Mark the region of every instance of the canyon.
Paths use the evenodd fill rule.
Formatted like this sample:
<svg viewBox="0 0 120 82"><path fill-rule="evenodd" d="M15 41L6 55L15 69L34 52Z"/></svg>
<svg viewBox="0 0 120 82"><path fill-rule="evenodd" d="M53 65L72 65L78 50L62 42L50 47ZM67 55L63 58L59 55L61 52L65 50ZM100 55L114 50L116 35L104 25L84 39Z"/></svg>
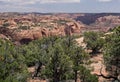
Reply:
<svg viewBox="0 0 120 82"><path fill-rule="evenodd" d="M14 13L7 12L5 13L0 13L0 38L7 39L8 39L14 42L14 43L18 43L22 44L30 42L30 41L38 39L43 37L56 36L75 35L79 35L86 31L96 31L107 32L115 27L120 25L120 14L118 13L69 13L58 13L54 14L50 13Z"/></svg>

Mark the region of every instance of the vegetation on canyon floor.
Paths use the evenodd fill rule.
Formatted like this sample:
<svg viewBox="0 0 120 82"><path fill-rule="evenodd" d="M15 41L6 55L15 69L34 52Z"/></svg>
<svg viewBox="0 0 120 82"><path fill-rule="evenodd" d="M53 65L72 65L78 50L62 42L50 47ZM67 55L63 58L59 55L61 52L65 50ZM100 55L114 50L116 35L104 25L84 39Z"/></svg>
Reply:
<svg viewBox="0 0 120 82"><path fill-rule="evenodd" d="M80 46L79 47L77 43L75 40L76 37L72 36L66 36L62 37L59 36L45 37L42 39L31 41L30 43L17 46L15 45L10 41L1 39L0 42L0 82L26 82L28 78L33 78L38 77L41 79L48 79L52 82L58 82L60 81L73 79L77 82L78 78L79 79L83 82L98 82L98 76L102 76L106 78L107 79L112 79L112 81L120 81L119 77L120 73L120 50L119 52L120 46L120 27L118 27L112 31L114 32L112 34L106 35L100 33L94 32L86 32L84 35L85 39L84 39L87 46L84 48ZM101 72L101 75L93 75L89 72L92 71L86 66L90 63L89 58L94 54L99 52L104 54L104 59L107 70L109 72L108 76L104 76ZM35 66L36 68L34 73L29 73L27 68L32 66ZM88 48L92 50L92 53L87 52ZM101 38L104 37L106 38Z"/></svg>

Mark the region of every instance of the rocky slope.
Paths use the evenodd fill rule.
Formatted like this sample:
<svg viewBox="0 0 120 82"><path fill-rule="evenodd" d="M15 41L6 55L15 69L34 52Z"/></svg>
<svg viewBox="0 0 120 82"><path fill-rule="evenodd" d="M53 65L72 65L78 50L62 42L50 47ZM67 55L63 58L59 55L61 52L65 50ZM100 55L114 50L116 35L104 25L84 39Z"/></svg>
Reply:
<svg viewBox="0 0 120 82"><path fill-rule="evenodd" d="M28 42L32 40L33 40L44 37L56 35L62 35L62 36L70 34L71 35L75 34L79 34L85 31L98 31L107 32L109 29L120 25L120 14L118 13L100 13L95 14L89 13L90 14L78 13L70 13L72 14L64 13L53 14L49 13L45 14L39 13L0 13L0 38L9 39L15 42L15 41L23 43Z"/></svg>
<svg viewBox="0 0 120 82"><path fill-rule="evenodd" d="M81 22L87 25L89 25L95 22L98 18L106 16L111 16L109 15L114 16L120 16L120 13L88 13L84 14L84 16L79 16L75 19L78 21L82 21Z"/></svg>
<svg viewBox="0 0 120 82"><path fill-rule="evenodd" d="M94 24L97 26L98 26L98 25L102 27L102 26L107 27L113 28L114 27L120 25L120 16L116 16L111 15L107 16L101 17L96 20Z"/></svg>
<svg viewBox="0 0 120 82"><path fill-rule="evenodd" d="M79 16L74 20L79 21L86 25L86 26L87 27L82 30L86 30L91 31L89 30L96 31L101 31L106 32L110 29L120 25L120 13L101 13L93 14L95 13L91 14L93 13L89 14L85 14L84 16Z"/></svg>
<svg viewBox="0 0 120 82"><path fill-rule="evenodd" d="M76 22L76 21L71 19L57 16L51 15L40 15L28 14L26 15L22 15L11 18L11 16L7 16L3 18L0 19L0 38L4 38L8 39L7 38L15 42L19 42L23 44L26 43L30 42L30 41L44 37L53 36L57 35L58 36L63 36L67 35L80 34L81 32L81 28L84 28L84 24Z"/></svg>

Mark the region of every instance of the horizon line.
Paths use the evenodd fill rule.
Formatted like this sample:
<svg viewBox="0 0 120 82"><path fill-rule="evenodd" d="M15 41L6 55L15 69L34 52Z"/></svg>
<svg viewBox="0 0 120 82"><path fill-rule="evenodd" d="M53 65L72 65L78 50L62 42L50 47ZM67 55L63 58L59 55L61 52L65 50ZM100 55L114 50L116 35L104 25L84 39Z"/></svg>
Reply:
<svg viewBox="0 0 120 82"><path fill-rule="evenodd" d="M47 14L67 14L68 13L73 14L77 13L75 14L80 14L89 13L87 14L92 13L102 13L100 14L105 13L120 13L120 12L33 12L35 11L31 12L27 11L29 12L22 12L12 11L14 12L10 11L3 11L5 12L0 11L0 13L34 13Z"/></svg>

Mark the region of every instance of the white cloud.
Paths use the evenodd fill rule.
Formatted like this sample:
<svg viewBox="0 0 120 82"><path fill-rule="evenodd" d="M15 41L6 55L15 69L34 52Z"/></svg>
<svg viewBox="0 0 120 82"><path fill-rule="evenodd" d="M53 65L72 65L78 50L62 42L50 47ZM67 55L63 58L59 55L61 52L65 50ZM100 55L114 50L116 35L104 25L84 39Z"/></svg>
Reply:
<svg viewBox="0 0 120 82"><path fill-rule="evenodd" d="M75 2L79 3L81 1L79 0L39 0L40 3L71 3Z"/></svg>
<svg viewBox="0 0 120 82"><path fill-rule="evenodd" d="M79 0L0 0L1 1L5 3L19 4L22 5L30 4L41 3L75 3L73 2L78 3L81 1Z"/></svg>
<svg viewBox="0 0 120 82"><path fill-rule="evenodd" d="M97 0L100 2L109 2L113 0L111 0Z"/></svg>
<svg viewBox="0 0 120 82"><path fill-rule="evenodd" d="M13 3L11 4L23 5L30 4L34 4L39 0L0 0L1 1L8 4L11 3L9 4Z"/></svg>

